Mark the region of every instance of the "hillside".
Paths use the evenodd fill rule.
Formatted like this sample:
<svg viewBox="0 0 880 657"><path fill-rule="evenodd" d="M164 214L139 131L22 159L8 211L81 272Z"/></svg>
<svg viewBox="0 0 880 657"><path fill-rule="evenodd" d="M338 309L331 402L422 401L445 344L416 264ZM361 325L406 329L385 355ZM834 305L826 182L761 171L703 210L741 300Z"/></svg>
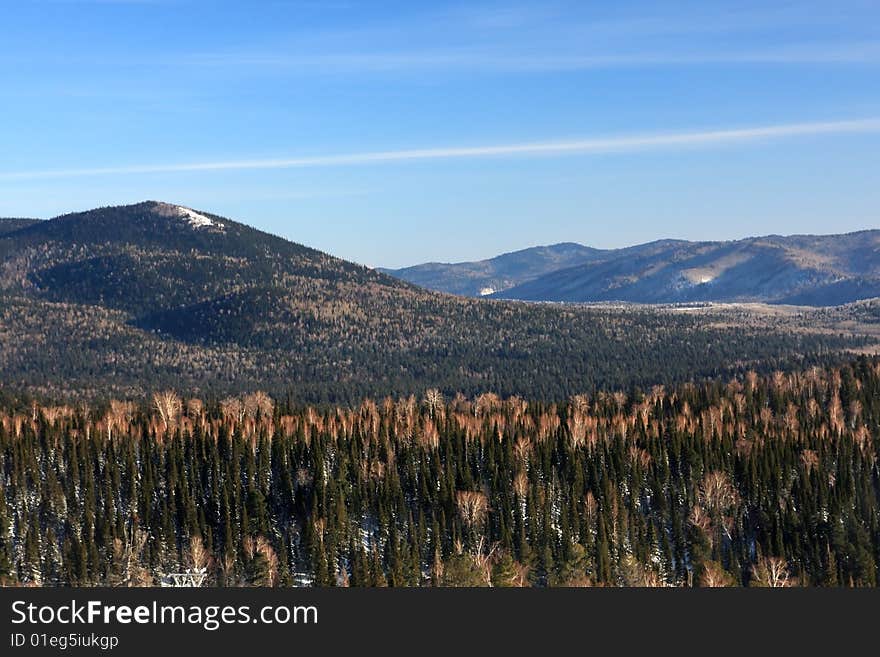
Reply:
<svg viewBox="0 0 880 657"><path fill-rule="evenodd" d="M528 251L518 252L520 280L506 279L510 284L499 282L493 297L519 300L581 302L619 301L642 303L753 302L822 306L839 305L880 295L880 231L872 230L840 235L814 236L768 236L729 242L696 242L665 240L617 250L592 250L582 252L580 262L559 266ZM431 289L470 295L477 286L490 286L490 276L471 278L469 288L451 284L458 278L486 270L481 263L462 263L457 265L446 265L442 271L427 265L391 272L396 276Z"/></svg>
<svg viewBox="0 0 880 657"><path fill-rule="evenodd" d="M501 255L493 258L474 262L452 263L428 263L400 269L380 269L385 273L426 288L466 296L482 296L507 289L550 272L591 261L601 256L603 251L573 243L562 243L553 245L534 247Z"/></svg>
<svg viewBox="0 0 880 657"><path fill-rule="evenodd" d="M871 347L859 320L844 330L828 330L820 322L742 310L707 309L699 314L641 307L564 307L461 298L427 291L391 277L212 214L165 203L147 202L72 214L25 225L0 236L0 377L7 391L69 397L133 396L168 385L210 395L266 388L275 394L308 401L354 400L366 395L405 394L436 386L446 392L518 394L538 399L560 399L578 391L686 380L755 368L768 369L826 361L845 350Z"/></svg>
<svg viewBox="0 0 880 657"><path fill-rule="evenodd" d="M16 231L22 228L38 223L41 220L26 218L6 218L0 217L0 235Z"/></svg>

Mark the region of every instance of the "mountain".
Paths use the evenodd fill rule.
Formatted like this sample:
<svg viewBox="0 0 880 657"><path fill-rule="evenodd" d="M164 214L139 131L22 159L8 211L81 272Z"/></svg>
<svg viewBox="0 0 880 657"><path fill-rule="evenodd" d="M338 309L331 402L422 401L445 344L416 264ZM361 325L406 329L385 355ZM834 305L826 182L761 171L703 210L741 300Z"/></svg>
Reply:
<svg viewBox="0 0 880 657"><path fill-rule="evenodd" d="M573 243L561 243L548 246L539 246L504 254L487 260L457 263L428 263L400 269L380 269L385 273L426 288L464 296L484 296L513 287L547 273L564 268L593 261L602 255L603 251Z"/></svg>
<svg viewBox="0 0 880 657"><path fill-rule="evenodd" d="M862 349L873 341L848 327L830 331L825 324L845 325L846 313L821 322L735 310L705 309L698 313L649 308L560 306L464 298L434 292L205 211L150 201L10 224L0 236L0 379L3 390L58 398L132 396L168 386L210 396L261 389L296 400L347 401L370 395L420 394L428 387L469 394L487 391L552 400L599 387L620 388L735 373L750 367L769 369L816 362L847 349Z"/></svg>
<svg viewBox="0 0 880 657"><path fill-rule="evenodd" d="M434 290L472 296L482 288L494 288L493 298L538 301L588 302L619 301L643 303L722 302L754 302L822 306L837 305L880 295L880 230L868 230L848 234L820 236L807 235L758 237L726 242L693 242L678 240L664 240L616 250L599 250L573 245L532 248L481 262L445 265L427 264L400 270L387 270L394 276Z"/></svg>
<svg viewBox="0 0 880 657"><path fill-rule="evenodd" d="M170 322L172 314L189 314L191 307L211 299L231 299L248 292L296 287L303 283L343 281L361 285L377 283L399 289L407 286L370 270L218 216L160 202L147 202L129 206L112 207L65 215L49 221L31 223L7 235L0 245L0 255L6 266L29 272L19 283L42 299L96 305L133 314L139 324L160 330L166 328L148 319L161 309ZM0 283L9 287L9 279Z"/></svg>
<svg viewBox="0 0 880 657"><path fill-rule="evenodd" d="M870 230L841 235L817 236L769 236L729 242L690 242L670 241L612 252L589 263L558 270L498 293L497 297L525 300L563 301L626 301L644 303L713 302L759 302L819 306L838 305L880 295L880 231Z"/></svg>

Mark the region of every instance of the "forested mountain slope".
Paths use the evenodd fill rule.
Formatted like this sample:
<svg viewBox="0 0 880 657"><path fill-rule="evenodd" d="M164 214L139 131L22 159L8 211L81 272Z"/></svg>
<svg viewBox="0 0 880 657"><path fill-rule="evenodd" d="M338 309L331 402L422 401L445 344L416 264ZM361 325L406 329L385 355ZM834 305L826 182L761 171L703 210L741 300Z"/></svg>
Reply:
<svg viewBox="0 0 880 657"><path fill-rule="evenodd" d="M664 240L621 249L599 250L570 244L570 258L547 259L543 254L559 247L539 247L476 263L418 265L389 273L427 288L472 296L491 287L496 298L542 301L590 302L623 301L642 303L723 302L759 302L819 306L830 306L880 296L880 230L870 230L840 235L767 236L726 242L691 242L679 240ZM517 275L501 276L494 268L496 262L515 257Z"/></svg>
<svg viewBox="0 0 880 657"><path fill-rule="evenodd" d="M13 232L39 222L40 220L36 219L22 218L4 218L0 217L0 235Z"/></svg>
<svg viewBox="0 0 880 657"><path fill-rule="evenodd" d="M600 261L556 271L495 295L506 298L564 301L594 301L615 300L648 303L667 303L705 301L728 302L762 302L822 306L837 305L880 295L880 230L832 236L773 236L730 242L670 242L657 249L632 252Z"/></svg>
<svg viewBox="0 0 880 657"><path fill-rule="evenodd" d="M575 390L650 384L731 373L749 367L768 369L819 362L838 357L842 349L862 349L872 342L851 331L827 331L806 321L710 313L695 314L640 307L564 307L460 298L427 291L391 277L212 214L165 203L147 202L129 206L109 207L25 224L0 236L0 373L6 389L67 398L136 395L171 385L216 395L262 388L303 400L352 401L369 394L403 394L435 386L448 392L518 394L545 399L561 399Z"/></svg>
<svg viewBox="0 0 880 657"><path fill-rule="evenodd" d="M550 272L591 261L603 257L604 251L574 243L561 243L552 245L534 247L500 255L494 258L473 262L451 263L427 263L399 269L380 269L385 273L426 288L465 296L484 296L510 288Z"/></svg>

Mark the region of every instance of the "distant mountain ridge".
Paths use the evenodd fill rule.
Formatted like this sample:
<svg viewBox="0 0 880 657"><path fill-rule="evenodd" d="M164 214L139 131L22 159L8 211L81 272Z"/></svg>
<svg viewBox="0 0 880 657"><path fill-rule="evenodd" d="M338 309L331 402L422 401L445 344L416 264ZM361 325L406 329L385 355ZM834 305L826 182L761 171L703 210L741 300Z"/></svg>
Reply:
<svg viewBox="0 0 880 657"><path fill-rule="evenodd" d="M557 267L552 259L538 255L554 246L529 249L481 262L446 265L440 269L432 264L385 271L410 282L444 292L473 295L473 290L492 286L495 280L490 273L481 279L479 272L495 272L497 261L513 261L519 263L513 274L507 277L508 284L493 290L492 298L537 301L588 302L618 301L642 303L723 302L753 302L821 306L830 306L880 296L880 230L867 230L847 234L825 235L764 236L733 241L699 242L663 240L621 249L599 250L574 244L566 246L571 259L581 261ZM468 279L468 287L449 284L463 278Z"/></svg>
<svg viewBox="0 0 880 657"><path fill-rule="evenodd" d="M379 269L383 272L423 287L464 296L485 296L504 290L553 271L591 261L603 254L601 250L570 242L544 246L539 246L504 254L482 261L456 263L442 263L434 262L395 270L389 269Z"/></svg>

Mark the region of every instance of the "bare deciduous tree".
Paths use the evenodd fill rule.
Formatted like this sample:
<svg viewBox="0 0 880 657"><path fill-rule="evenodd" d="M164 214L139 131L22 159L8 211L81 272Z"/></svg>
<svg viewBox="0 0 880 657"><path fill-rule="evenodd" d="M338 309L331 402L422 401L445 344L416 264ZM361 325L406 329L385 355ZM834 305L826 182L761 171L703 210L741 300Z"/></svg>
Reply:
<svg viewBox="0 0 880 657"><path fill-rule="evenodd" d="M213 558L205 547L201 536L195 534L190 541L189 558L190 566L196 570L206 570L213 564Z"/></svg>
<svg viewBox="0 0 880 657"><path fill-rule="evenodd" d="M785 559L778 557L760 557L752 569L753 577L752 585L756 586L776 588L790 587L795 585L795 581L791 576L788 564Z"/></svg>
<svg viewBox="0 0 880 657"><path fill-rule="evenodd" d="M204 404L201 399L196 398L192 398L187 401L186 407L188 416L195 421L201 421L203 418L205 409Z"/></svg>
<svg viewBox="0 0 880 657"><path fill-rule="evenodd" d="M499 406L501 402L500 398L497 394L490 392L479 395L475 400L474 409L475 414L480 415L493 411Z"/></svg>
<svg viewBox="0 0 880 657"><path fill-rule="evenodd" d="M532 451L533 447L531 439L527 436L520 436L514 444L514 453L517 459L522 463L526 463Z"/></svg>
<svg viewBox="0 0 880 657"><path fill-rule="evenodd" d="M524 500L528 492L528 484L529 486L528 478L525 472L519 471L515 476L513 482L513 487L516 494L521 500Z"/></svg>
<svg viewBox="0 0 880 657"><path fill-rule="evenodd" d="M733 576L725 570L719 562L711 561L704 564L702 573L699 580L700 587L730 587L735 585L735 580Z"/></svg>
<svg viewBox="0 0 880 657"><path fill-rule="evenodd" d="M739 500L739 495L729 476L724 472L713 471L705 475L700 485L699 493L701 503L707 510L722 512L736 505Z"/></svg>
<svg viewBox="0 0 880 657"><path fill-rule="evenodd" d="M247 417L256 418L258 415L263 418L271 417L274 409L274 402L270 396L260 390L246 396L243 401L243 406L244 412Z"/></svg>
<svg viewBox="0 0 880 657"><path fill-rule="evenodd" d="M419 441L425 448L433 450L438 448L440 443L440 434L434 422L430 419L426 419L424 422L419 435Z"/></svg>
<svg viewBox="0 0 880 657"><path fill-rule="evenodd" d="M807 473L810 474L814 468L818 466L819 462L818 453L814 450L807 449L802 452L801 456L801 460Z"/></svg>
<svg viewBox="0 0 880 657"><path fill-rule="evenodd" d="M115 429L121 431L127 430L133 418L135 410L135 405L129 401L120 401L115 399L110 401L110 407L105 418L105 422L107 430L107 436L108 440L112 438L112 431Z"/></svg>
<svg viewBox="0 0 880 657"><path fill-rule="evenodd" d="M265 566L265 582L260 583L270 586L277 586L279 579L279 561L274 549L265 536L260 535L255 537L249 537L244 540L243 544L245 555L249 560L253 560L259 556L264 560Z"/></svg>
<svg viewBox="0 0 880 657"><path fill-rule="evenodd" d="M432 419L433 419L435 415L443 411L444 399L442 394L437 388L431 388L425 391L424 404L427 408Z"/></svg>
<svg viewBox="0 0 880 657"><path fill-rule="evenodd" d="M235 397L230 397L220 401L220 407L223 418L225 422L235 425L240 424L244 418L244 406L241 401L241 400Z"/></svg>
<svg viewBox="0 0 880 657"><path fill-rule="evenodd" d="M166 431L172 430L176 427L183 408L180 396L175 391L167 390L153 394L153 405L158 413Z"/></svg>
<svg viewBox="0 0 880 657"><path fill-rule="evenodd" d="M115 539L113 545L114 563L120 565L119 579L112 584L127 587L143 587L152 585L153 579L149 572L139 561L148 537L147 532L134 525L127 531L122 539Z"/></svg>
<svg viewBox="0 0 880 657"><path fill-rule="evenodd" d="M587 431L586 420L582 412L576 411L568 419L568 426L571 445L575 450L585 445Z"/></svg>
<svg viewBox="0 0 880 657"><path fill-rule="evenodd" d="M476 565L483 579L488 587L492 587L492 569L494 558L499 546L498 543L491 545L484 554L484 547L485 541L484 537L480 537L475 550L474 559Z"/></svg>
<svg viewBox="0 0 880 657"><path fill-rule="evenodd" d="M465 524L471 529L475 529L481 526L488 511L488 501L487 497L484 493L477 491L464 491L456 491L456 505L460 515Z"/></svg>

